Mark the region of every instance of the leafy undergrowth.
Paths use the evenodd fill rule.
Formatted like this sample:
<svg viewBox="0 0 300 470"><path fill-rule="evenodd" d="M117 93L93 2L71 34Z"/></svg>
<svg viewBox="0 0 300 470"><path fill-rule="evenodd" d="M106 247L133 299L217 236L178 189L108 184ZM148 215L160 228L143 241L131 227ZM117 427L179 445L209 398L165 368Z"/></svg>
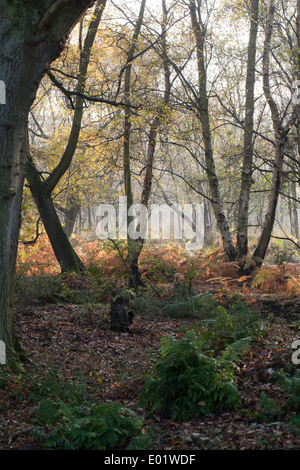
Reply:
<svg viewBox="0 0 300 470"><path fill-rule="evenodd" d="M102 442L104 447L128 448L132 439L138 449L138 440L144 437L144 445L158 450L247 449L300 449L299 427L299 391L297 366L292 363L292 343L299 338L299 296L287 294L258 293L236 280L234 289L227 290L217 282L205 285L205 292L189 282L168 285L159 298L149 294L136 301L136 313L130 333L117 333L110 330L107 296L97 295L97 286L105 292L106 287L93 271L89 278L53 278L46 284L31 278L23 281L22 288L33 288L33 294L18 300L16 308L16 328L29 361L26 365L26 373L19 376L11 375L5 367L1 367L0 386L0 449L39 449L49 445L66 447L66 441L60 437L67 435L67 443L76 434L78 445L94 448L93 438L108 425L102 415L109 416L108 424L118 422L118 439L106 436ZM174 384L175 365L181 368L183 382L187 387L200 366L209 369L209 387L213 382L218 394L207 406L206 396L202 394L199 403L197 394L202 385L199 376L188 402L179 385L174 397L174 406L166 410L165 389L157 387L159 374L167 378L165 385ZM53 370L58 370L57 384L72 384L79 378L85 389L73 398L59 395L60 389L41 395ZM176 351L196 364L193 370L175 362L172 358ZM228 398L223 394L224 384L228 389L228 381L234 385L234 393ZM197 409L178 417L178 412L191 404ZM131 416L132 425L120 421L120 406L125 417ZM151 404L141 400L146 390L152 398ZM185 349L185 338L189 338L189 349ZM215 406L222 399L225 406ZM234 368L227 369L230 360Z"/></svg>
<svg viewBox="0 0 300 470"><path fill-rule="evenodd" d="M266 262L261 269L255 269L251 276L242 276L235 262L227 262L223 251L220 247L214 246L206 249L188 253L179 243L165 241L164 243L154 243L145 245L140 258L140 268L143 278L147 285L159 284L167 287L175 281L185 281L199 290L219 288L231 293L235 292L247 295L252 293L265 294L273 294L274 291L288 294L292 297L300 295L300 256L299 252L276 243L271 244ZM72 238L72 243L78 255L89 269L98 271L101 275L102 283L99 287L104 291L110 291L112 283L123 282L128 272L120 257L121 252L126 259L126 253L121 241L118 248L110 243L97 240L89 241L79 237ZM60 269L46 235L42 235L34 245L19 245L17 264L17 273L22 276L40 277L45 276L55 276L60 273Z"/></svg>

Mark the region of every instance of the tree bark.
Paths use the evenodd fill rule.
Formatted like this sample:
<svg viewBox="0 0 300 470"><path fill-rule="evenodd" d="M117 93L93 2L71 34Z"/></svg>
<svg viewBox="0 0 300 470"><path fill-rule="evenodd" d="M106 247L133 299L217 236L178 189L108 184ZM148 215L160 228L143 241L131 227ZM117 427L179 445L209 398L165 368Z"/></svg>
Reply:
<svg viewBox="0 0 300 470"><path fill-rule="evenodd" d="M56 211L52 198L46 193L44 185L38 172L32 163L30 158L26 174L30 189L40 215L45 229L51 243L52 248L63 272L73 273L77 274L85 270L84 264L80 259L73 248L69 240L66 232L62 226Z"/></svg>
<svg viewBox="0 0 300 470"><path fill-rule="evenodd" d="M170 76L170 69L167 54L166 27L167 21L167 10L165 0L162 0L162 8L163 12L162 25L162 54L164 74L164 97L163 102L157 114L154 118L151 124L149 133L145 172L141 197L140 204L148 208L151 193L153 178L153 167L158 133L160 124L170 100L171 85ZM132 252L129 258L130 261L129 268L131 274L132 282L137 286L143 284L140 277L138 266L139 258L144 245L144 238L140 237L136 240L131 242L132 244Z"/></svg>
<svg viewBox="0 0 300 470"><path fill-rule="evenodd" d="M123 157L123 166L125 190L125 195L127 198L127 229L132 221L132 218L129 214L129 208L133 205L133 200L131 175L130 152L131 124L131 79L132 65L143 20L146 0L142 0L138 18L135 27L130 47L127 56L127 62L125 70L124 87L124 95L125 105L124 110L125 114L124 121L124 134ZM127 237L128 261L130 277L129 282L130 287L136 287L140 282L137 263L138 255L138 247L136 241L131 239L128 233Z"/></svg>
<svg viewBox="0 0 300 470"><path fill-rule="evenodd" d="M253 131L254 99L255 77L256 55L256 48L258 25L259 0L252 0L251 5L251 20L248 51L246 87L245 120L244 139L244 152L241 187L240 192L238 208L237 246L238 257L239 259L248 254L248 230L249 208L250 193L252 181L253 163Z"/></svg>
<svg viewBox="0 0 300 470"><path fill-rule="evenodd" d="M299 221L298 217L297 202L296 203L297 197L296 182L292 180L292 195L293 199L291 203L292 205L293 228L293 235L294 235L296 239L298 244L299 244L300 238Z"/></svg>
<svg viewBox="0 0 300 470"><path fill-rule="evenodd" d="M80 0L53 2L49 0L45 0L37 6L32 2L21 2L17 3L6 0L0 0L1 17L0 22L0 49L1 79L6 83L6 104L0 106L0 140L1 144L0 163L1 170L0 175L0 257L1 262L0 279L0 340L5 341L7 356L7 362L15 370L21 370L18 341L15 334L13 311L13 301L15 270L18 239L20 223L22 193L27 163L27 145L28 119L29 111L41 79L52 61L59 56L68 34L84 12L93 3L89 0Z"/></svg>
<svg viewBox="0 0 300 470"><path fill-rule="evenodd" d="M273 0L271 0L269 8L263 54L263 88L266 99L270 109L275 137L275 150L274 165L270 192L269 194L268 205L265 217L263 229L257 246L252 256L252 259L256 265L260 266L265 258L266 253L273 229L281 183L284 152L288 134L297 119L295 111L289 121L283 127L278 107L271 92L270 79L270 52L273 27L275 10L275 5ZM298 0L298 19L300 12L300 3ZM297 20L298 30L299 35L299 23Z"/></svg>
<svg viewBox="0 0 300 470"><path fill-rule="evenodd" d="M70 202L69 200L68 202L68 207L65 211L65 225L64 230L68 238L72 235L77 217L79 213L81 208L79 204L75 201Z"/></svg>
<svg viewBox="0 0 300 470"><path fill-rule="evenodd" d="M211 196L213 210L222 239L223 247L226 255L229 261L235 261L237 254L230 231L229 225L224 211L221 199L218 177L217 177L214 159L210 123L210 119L208 106L207 85L206 68L204 52L205 44L205 38L206 32L200 16L200 6L197 10L195 0L190 0L189 7L192 26L196 42L199 93L198 98L198 108L197 112L201 127L203 138L206 169Z"/></svg>
<svg viewBox="0 0 300 470"><path fill-rule="evenodd" d="M274 224L278 199L280 191L282 172L283 162L284 148L286 140L286 136L283 135L276 143L273 174L272 178L271 189L269 195L269 199L262 232L257 246L253 254L252 258L256 265L260 266L265 258L266 253L271 236Z"/></svg>

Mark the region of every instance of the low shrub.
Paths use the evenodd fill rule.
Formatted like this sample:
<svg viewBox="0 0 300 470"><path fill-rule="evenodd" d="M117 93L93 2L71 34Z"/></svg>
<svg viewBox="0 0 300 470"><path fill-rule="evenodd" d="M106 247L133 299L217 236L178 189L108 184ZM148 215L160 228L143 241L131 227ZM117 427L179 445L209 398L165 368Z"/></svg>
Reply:
<svg viewBox="0 0 300 470"><path fill-rule="evenodd" d="M148 295L138 296L134 301L136 310L146 313L153 313L175 318L193 318L210 316L215 310L216 304L212 297L212 294L208 293L194 294L190 295L187 290L187 287L185 283L175 283L173 293L169 296L164 298L156 299Z"/></svg>
<svg viewBox="0 0 300 470"><path fill-rule="evenodd" d="M32 433L36 439L42 442L45 447L72 450L89 450L124 449L129 446L130 450L135 449L149 448L151 440L148 435L142 433L142 420L131 410L119 403L97 403L87 394L84 384L78 381L72 382L65 382L58 378L57 370L51 371L42 382L34 384L31 391L31 399L40 401L34 413L36 425Z"/></svg>
<svg viewBox="0 0 300 470"><path fill-rule="evenodd" d="M290 263L293 259L296 263L300 261L300 254L299 250L293 244L287 240L278 240L272 243L271 242L268 252L267 261L273 263L280 268L283 268L285 264Z"/></svg>
<svg viewBox="0 0 300 470"><path fill-rule="evenodd" d="M258 406L258 411L257 418L259 422L268 423L269 423L280 420L284 412L281 405L276 402L273 400L271 400L265 392L262 392L260 396L260 400Z"/></svg>
<svg viewBox="0 0 300 470"><path fill-rule="evenodd" d="M289 412L293 413L288 422L288 427L291 431L296 433L300 438L300 369L296 369L293 373L289 373L283 370L278 371L274 372L272 376L276 379L286 397L286 402L284 406L283 404L282 411L278 406L278 411L277 413L278 417ZM267 408L270 409L270 402L267 397L263 397L263 400L268 404ZM274 404L271 403L271 409L275 410L274 409ZM266 403L262 402L261 408Z"/></svg>
<svg viewBox="0 0 300 470"><path fill-rule="evenodd" d="M200 334L199 338L202 343L202 349L205 351L211 351L214 355L218 355L227 348L244 350L242 345L246 346L261 331L259 322L256 313L252 312L246 303L236 303L228 308L228 310L221 306L216 307L213 314L211 312L208 317L193 324L189 328L194 330L198 334ZM236 344L237 348L232 345Z"/></svg>
<svg viewBox="0 0 300 470"><path fill-rule="evenodd" d="M233 381L234 369L228 360L211 358L202 352L202 342L196 335L194 331L189 331L183 338L176 340L171 337L166 337L161 340L161 356L155 364L155 373L146 379L144 388L139 401L141 406L150 407L151 411L164 410L172 419L185 420L195 416L212 412L218 409L225 409L236 408L239 402L239 394ZM228 367L224 367L225 362Z"/></svg>
<svg viewBox="0 0 300 470"><path fill-rule="evenodd" d="M63 282L61 276L48 276L42 275L33 277L27 276L17 275L15 284L15 296L14 300L16 304L23 304L27 302L42 303L40 304L49 303L58 303L61 291Z"/></svg>
<svg viewBox="0 0 300 470"><path fill-rule="evenodd" d="M290 375L286 372L281 372L277 374L279 383L286 396L288 397L288 401L287 406L292 409L296 411L300 411L300 369L296 369L294 373Z"/></svg>

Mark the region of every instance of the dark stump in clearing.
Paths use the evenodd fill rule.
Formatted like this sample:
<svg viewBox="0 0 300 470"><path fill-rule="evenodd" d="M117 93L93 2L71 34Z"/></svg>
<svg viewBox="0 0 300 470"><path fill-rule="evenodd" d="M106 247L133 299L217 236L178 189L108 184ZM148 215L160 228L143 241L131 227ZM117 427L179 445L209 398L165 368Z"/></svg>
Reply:
<svg viewBox="0 0 300 470"><path fill-rule="evenodd" d="M130 306L130 292L123 290L118 291L113 291L112 296L110 308L111 329L114 331L123 332L130 332L129 325L131 325L133 321L134 314Z"/></svg>

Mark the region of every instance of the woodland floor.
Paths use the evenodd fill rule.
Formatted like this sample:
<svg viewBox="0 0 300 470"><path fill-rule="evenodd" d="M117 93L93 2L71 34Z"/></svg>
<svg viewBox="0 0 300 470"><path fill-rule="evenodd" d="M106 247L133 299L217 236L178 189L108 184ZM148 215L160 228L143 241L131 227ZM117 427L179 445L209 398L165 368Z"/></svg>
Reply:
<svg viewBox="0 0 300 470"><path fill-rule="evenodd" d="M144 378L159 350L161 338L166 335L178 337L184 334L182 328L196 320L189 318L168 318L154 313L146 314L137 312L130 333L116 333L110 330L107 304L78 305L71 303L50 303L48 298L37 301L25 301L16 306L16 323L17 331L30 362L26 366L26 374L18 376L12 375L0 389L0 449L41 449L42 445L35 441L31 434L33 423L32 412L37 405L28 400L30 386L36 380L44 377L53 366L59 367L59 374L66 379L73 378L78 371L84 376L88 389L101 402L120 402L137 412L144 420L144 429L155 427L158 439L154 447L158 450L243 450L300 449L300 438L287 430L288 414L279 422L263 423L256 419L261 392L266 392L280 404L284 402L284 396L277 384L270 379L270 372L284 368L286 364L291 364L292 342L299 337L300 295L292 297L283 293L258 295L247 292L253 306L257 309L265 327L265 333L252 345L251 352L241 361L237 384L243 400L237 411L228 411L193 419L186 422L177 422L159 415L147 416L142 408L134 409L144 383ZM219 303L231 302L229 297L219 295ZM197 286L200 292L208 286Z"/></svg>

